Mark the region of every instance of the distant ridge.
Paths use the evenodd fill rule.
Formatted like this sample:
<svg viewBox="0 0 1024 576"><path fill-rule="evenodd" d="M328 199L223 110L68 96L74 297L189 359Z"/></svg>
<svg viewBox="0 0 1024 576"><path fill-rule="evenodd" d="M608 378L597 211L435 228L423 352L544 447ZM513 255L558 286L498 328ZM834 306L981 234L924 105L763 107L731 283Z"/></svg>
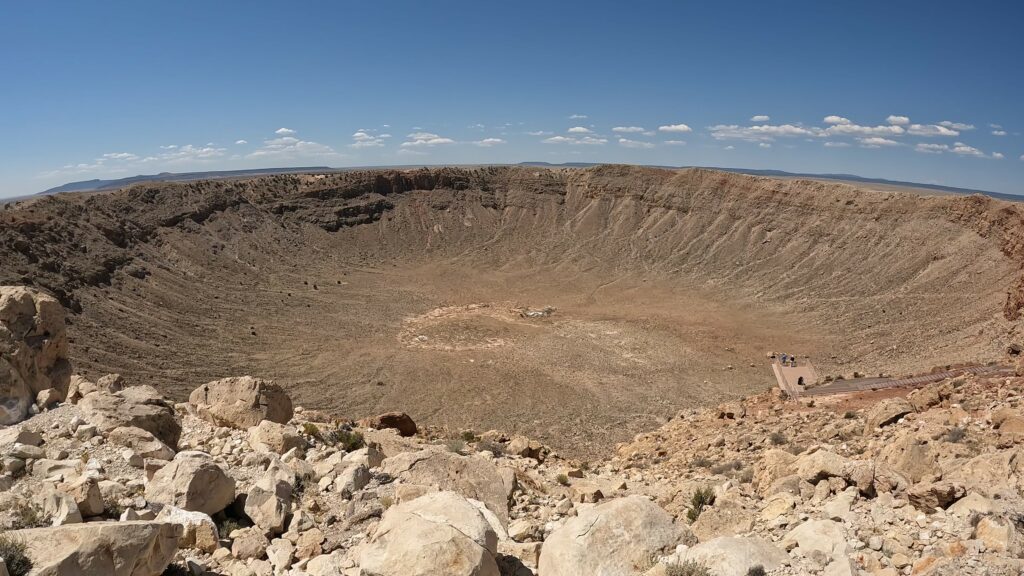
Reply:
<svg viewBox="0 0 1024 576"><path fill-rule="evenodd" d="M219 179L272 174L317 172L327 172L335 170L328 167L271 168L239 170L178 173L165 172L153 175L139 175L117 179L106 180L96 179L68 183L41 192L36 195L46 195L67 192L79 192L109 190L115 189L141 182L153 181L158 182L179 182L210 179Z"/></svg>
<svg viewBox="0 0 1024 576"><path fill-rule="evenodd" d="M910 187L940 191L958 194L981 194L1009 201L1024 201L1024 196L1020 195L932 184L864 177L850 174L835 174L795 173L777 170L734 168L707 166L683 166L649 165L648 167L670 169L693 168L704 168L712 170L758 176L820 179ZM523 166L586 168L602 164L576 162L556 164L545 162L522 162Z"/></svg>
<svg viewBox="0 0 1024 576"><path fill-rule="evenodd" d="M275 168L177 173L166 172L153 175L141 175L107 180L97 179L67 183L41 192L36 195L47 195L68 192L87 192L111 190L142 182L183 182L208 179L222 179L273 174L306 173L314 172L321 173L358 169L381 168L407 168L420 167L424 165L404 165L400 166L374 166L339 168L322 166L283 168ZM850 174L829 174L797 173L775 170L692 166L734 173L770 177L818 179L919 188L964 195L979 194L1010 201L1023 201L1024 197L1020 195L932 184L864 177ZM603 164L580 162L558 163L531 161L517 164L523 166L575 168L585 168ZM686 168L690 166L647 165L654 168L673 169ZM5 201L13 201L19 198L9 198Z"/></svg>

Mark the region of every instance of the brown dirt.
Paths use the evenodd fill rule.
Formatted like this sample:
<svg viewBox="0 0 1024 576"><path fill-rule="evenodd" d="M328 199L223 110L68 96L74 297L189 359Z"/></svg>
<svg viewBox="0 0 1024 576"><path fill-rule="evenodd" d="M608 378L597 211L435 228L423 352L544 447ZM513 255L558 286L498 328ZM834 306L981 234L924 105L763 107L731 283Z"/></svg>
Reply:
<svg viewBox="0 0 1024 576"><path fill-rule="evenodd" d="M226 375L250 374L278 379L301 404L351 417L402 409L426 425L521 431L570 453L590 455L662 422L677 410L759 392L774 382L764 352L776 350L811 355L820 372L911 372L956 361L995 359L1017 330L1006 292L1018 289L1022 229L1016 206L994 200L862 191L842 184L778 180L699 170L670 171L608 165L584 170L505 168L354 172L317 177L288 175L229 182L139 185L114 193L40 198L0 211L0 282L43 286L72 308L73 361L87 375L118 371L133 381L152 383L179 399L199 384ZM524 318L518 309L555 308L550 317Z"/></svg>

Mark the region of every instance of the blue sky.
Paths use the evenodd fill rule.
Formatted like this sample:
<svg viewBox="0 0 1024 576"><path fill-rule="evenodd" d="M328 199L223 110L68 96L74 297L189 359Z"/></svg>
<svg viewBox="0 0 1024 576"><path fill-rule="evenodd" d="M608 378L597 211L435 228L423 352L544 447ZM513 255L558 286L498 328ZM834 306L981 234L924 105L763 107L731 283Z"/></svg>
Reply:
<svg viewBox="0 0 1024 576"><path fill-rule="evenodd" d="M1024 194L1024 3L1013 2L815 2L483 2L479 1L315 2L106 1L101 3L0 0L0 197L32 193L68 181L162 172L309 165L349 166L409 164L585 161L765 168L809 172L839 172Z"/></svg>

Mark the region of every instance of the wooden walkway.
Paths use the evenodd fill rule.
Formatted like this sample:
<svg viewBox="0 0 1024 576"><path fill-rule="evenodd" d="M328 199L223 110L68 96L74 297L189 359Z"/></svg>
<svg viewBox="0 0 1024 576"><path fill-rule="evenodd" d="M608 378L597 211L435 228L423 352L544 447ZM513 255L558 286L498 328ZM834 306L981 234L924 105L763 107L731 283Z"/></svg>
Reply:
<svg viewBox="0 0 1024 576"><path fill-rule="evenodd" d="M1010 375L1014 374L1014 369L1010 367L999 365L974 366L898 379L884 378L863 378L843 380L837 380L799 392L796 397L810 397L859 392L902 387L919 387L963 374L986 375L994 376L1003 374Z"/></svg>

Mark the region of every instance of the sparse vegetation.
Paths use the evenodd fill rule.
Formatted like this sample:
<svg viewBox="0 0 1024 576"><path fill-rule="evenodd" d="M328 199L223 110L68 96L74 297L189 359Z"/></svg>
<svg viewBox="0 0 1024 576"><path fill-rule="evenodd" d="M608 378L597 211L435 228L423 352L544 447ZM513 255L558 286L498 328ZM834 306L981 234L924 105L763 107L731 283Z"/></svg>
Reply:
<svg viewBox="0 0 1024 576"><path fill-rule="evenodd" d="M340 447L346 451L351 452L359 449L365 446L365 442L361 433L352 430L343 426L327 433L323 438L324 442L331 445Z"/></svg>
<svg viewBox="0 0 1024 576"><path fill-rule="evenodd" d="M946 441L953 443L959 443L964 440L967 435L967 430L959 426L955 426L946 432Z"/></svg>
<svg viewBox="0 0 1024 576"><path fill-rule="evenodd" d="M709 487L703 487L697 489L691 497L691 507L686 514L691 523L696 521L705 508L713 505L715 501L715 495L713 489Z"/></svg>
<svg viewBox="0 0 1024 576"><path fill-rule="evenodd" d="M470 430L467 430L462 432L460 436L463 441L467 443L475 442L479 439L474 432Z"/></svg>
<svg viewBox="0 0 1024 576"><path fill-rule="evenodd" d="M33 565L27 554L27 547L25 542L5 533L0 535L0 557L5 561L8 573L12 576L26 576L32 569Z"/></svg>
<svg viewBox="0 0 1024 576"><path fill-rule="evenodd" d="M161 576L190 576L190 571L185 567L179 564L173 563L167 566L163 572Z"/></svg>
<svg viewBox="0 0 1024 576"><path fill-rule="evenodd" d="M386 510L394 504L394 500L392 496L388 495L382 495L379 500L382 507Z"/></svg>
<svg viewBox="0 0 1024 576"><path fill-rule="evenodd" d="M769 436L769 440L771 444L777 446L782 445L787 443L787 438L781 432L775 431Z"/></svg>
<svg viewBox="0 0 1024 576"><path fill-rule="evenodd" d="M666 566L666 576L714 576L705 565L694 561L687 560L680 563L670 564Z"/></svg>
<svg viewBox="0 0 1024 576"><path fill-rule="evenodd" d="M322 439L322 435L320 429L316 424L308 422L304 422L302 426L303 433L308 436L314 438L318 439Z"/></svg>
<svg viewBox="0 0 1024 576"><path fill-rule="evenodd" d="M504 454L504 448L501 444L487 440L479 441L476 446L477 451L482 452L490 452L496 457Z"/></svg>
<svg viewBox="0 0 1024 576"><path fill-rule="evenodd" d="M857 416L856 412L852 411L847 411L843 414L844 419L855 419Z"/></svg>
<svg viewBox="0 0 1024 576"><path fill-rule="evenodd" d="M748 569L746 576L766 576L766 571L762 565L755 565Z"/></svg>
<svg viewBox="0 0 1024 576"><path fill-rule="evenodd" d="M701 456L694 459L690 462L691 467L698 468L709 468L714 464L711 460L703 456Z"/></svg>
<svg viewBox="0 0 1024 576"><path fill-rule="evenodd" d="M714 474L723 474L723 475L742 469L743 463L737 459L712 466L709 470Z"/></svg>
<svg viewBox="0 0 1024 576"><path fill-rule="evenodd" d="M454 453L459 454L463 454L465 447L465 442L460 439L450 439L446 444L448 450Z"/></svg>
<svg viewBox="0 0 1024 576"><path fill-rule="evenodd" d="M556 476L556 481L561 485L566 486L569 484L569 480L566 474L562 473L561 473Z"/></svg>
<svg viewBox="0 0 1024 576"><path fill-rule="evenodd" d="M15 530L50 526L41 508L26 499L17 499L13 504L11 509L12 519L10 525L10 529Z"/></svg>

